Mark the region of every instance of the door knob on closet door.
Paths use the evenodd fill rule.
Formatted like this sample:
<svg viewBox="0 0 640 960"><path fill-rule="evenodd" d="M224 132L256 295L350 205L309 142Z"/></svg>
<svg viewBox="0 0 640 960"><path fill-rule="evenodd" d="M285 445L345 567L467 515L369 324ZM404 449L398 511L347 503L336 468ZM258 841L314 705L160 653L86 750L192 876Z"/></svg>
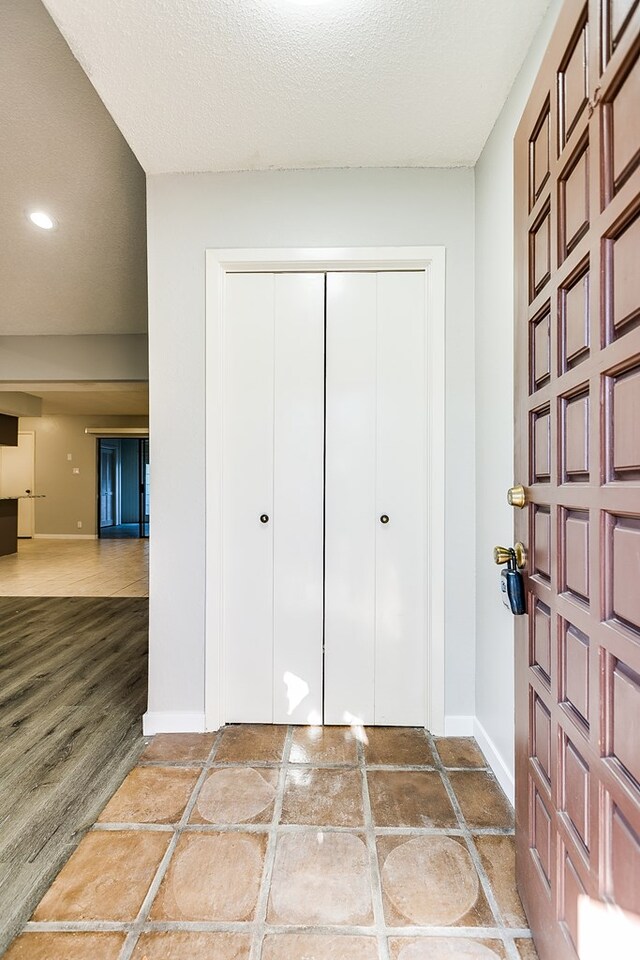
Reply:
<svg viewBox="0 0 640 960"><path fill-rule="evenodd" d="M382 514L380 518L380 523L385 524L389 523L389 516L385 514Z"/></svg>
<svg viewBox="0 0 640 960"><path fill-rule="evenodd" d="M260 522L264 524L265 524L269 522L269 516L263 513L260 517Z"/></svg>

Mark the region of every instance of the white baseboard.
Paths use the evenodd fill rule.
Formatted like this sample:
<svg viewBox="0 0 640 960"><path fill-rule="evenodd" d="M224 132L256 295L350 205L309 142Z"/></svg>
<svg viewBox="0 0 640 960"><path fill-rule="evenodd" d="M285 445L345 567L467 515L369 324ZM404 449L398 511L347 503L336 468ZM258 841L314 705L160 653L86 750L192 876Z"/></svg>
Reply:
<svg viewBox="0 0 640 960"><path fill-rule="evenodd" d="M515 803L515 788L513 771L499 752L494 743L477 717L474 720L474 735L501 787L512 805Z"/></svg>
<svg viewBox="0 0 640 960"><path fill-rule="evenodd" d="M449 737L464 736L474 736L474 725L475 717L471 715L445 715L445 736Z"/></svg>
<svg viewBox="0 0 640 960"><path fill-rule="evenodd" d="M159 733L199 733L205 731L205 712L174 711L160 712L147 711L143 716L143 735L150 736Z"/></svg>
<svg viewBox="0 0 640 960"><path fill-rule="evenodd" d="M93 535L49 534L34 534L32 539L55 540L97 540L97 535L93 534Z"/></svg>

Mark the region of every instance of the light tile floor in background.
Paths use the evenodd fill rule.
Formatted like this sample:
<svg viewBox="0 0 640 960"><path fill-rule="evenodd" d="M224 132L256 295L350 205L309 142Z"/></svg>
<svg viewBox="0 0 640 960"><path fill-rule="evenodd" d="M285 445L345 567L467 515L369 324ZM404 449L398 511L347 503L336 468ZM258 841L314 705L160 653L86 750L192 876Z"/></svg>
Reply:
<svg viewBox="0 0 640 960"><path fill-rule="evenodd" d="M214 735L159 735L152 742L45 895L27 928L5 955L6 960L535 960L536 956L515 886L513 813L473 739L433 739L420 729L236 726Z"/></svg>
<svg viewBox="0 0 640 960"><path fill-rule="evenodd" d="M132 597L148 597L148 574L149 540L67 540L23 539L18 541L18 553L0 557L0 596L77 597L121 596Z"/></svg>

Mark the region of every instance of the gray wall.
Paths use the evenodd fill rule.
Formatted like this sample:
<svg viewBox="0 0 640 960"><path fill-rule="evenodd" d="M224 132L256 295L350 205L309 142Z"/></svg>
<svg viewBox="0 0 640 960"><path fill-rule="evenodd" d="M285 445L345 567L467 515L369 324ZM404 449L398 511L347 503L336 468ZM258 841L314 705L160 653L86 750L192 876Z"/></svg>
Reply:
<svg viewBox="0 0 640 960"><path fill-rule="evenodd" d="M35 431L35 493L46 495L44 499L35 501L35 535L95 536L97 524L97 469L96 438L85 434L85 427L117 426L122 427L147 426L148 417L87 416L45 416L38 418L21 418L19 422L20 431ZM73 467L79 468L79 474L73 474ZM82 528L77 528L78 521L82 522Z"/></svg>
<svg viewBox="0 0 640 960"><path fill-rule="evenodd" d="M74 55L41 0L1 0L0 5L0 68L1 72L0 123L2 146L0 153L0 220L3 229L0 250L0 334L18 336L48 334L141 334L146 332L147 303L145 221L145 174L83 68ZM58 221L59 229L47 232L31 226L24 212L41 206Z"/></svg>
<svg viewBox="0 0 640 960"><path fill-rule="evenodd" d="M119 380L123 381L146 380L148 376L148 346L146 334L123 335L33 336L0 336L0 381L68 381L79 380L100 381Z"/></svg>
<svg viewBox="0 0 640 960"><path fill-rule="evenodd" d="M526 482L526 478L513 476L513 394L514 372L513 355L514 299L513 268L513 138L562 1L553 1L475 169L476 197L476 390L475 397L477 458L475 480L477 529L476 678L476 715L508 777L514 776L514 649L513 616L503 607L498 590L498 571L492 560L493 545L513 543L513 510L506 505L506 492L513 482Z"/></svg>
<svg viewBox="0 0 640 960"><path fill-rule="evenodd" d="M150 711L200 713L204 710L205 420L204 344L205 338L205 252L206 248L257 247L445 245L447 249L446 531L448 551L443 559L447 573L446 620L446 713L473 716L475 691L474 500L474 273L474 178L472 170L360 170L347 170L150 176L147 181L149 288L150 405L154 468L152 499L154 527L151 555L150 657ZM462 598L452 585L464 571L466 588Z"/></svg>

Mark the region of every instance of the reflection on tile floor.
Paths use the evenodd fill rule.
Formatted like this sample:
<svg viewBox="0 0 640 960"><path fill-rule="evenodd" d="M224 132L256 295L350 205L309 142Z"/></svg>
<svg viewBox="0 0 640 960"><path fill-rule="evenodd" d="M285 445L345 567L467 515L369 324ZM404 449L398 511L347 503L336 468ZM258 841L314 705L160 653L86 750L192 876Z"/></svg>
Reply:
<svg viewBox="0 0 640 960"><path fill-rule="evenodd" d="M473 739L434 739L418 728L295 728L234 725L215 735L157 735L49 889L26 929L5 954L5 960L533 960L535 954L515 886L513 814Z"/></svg>

